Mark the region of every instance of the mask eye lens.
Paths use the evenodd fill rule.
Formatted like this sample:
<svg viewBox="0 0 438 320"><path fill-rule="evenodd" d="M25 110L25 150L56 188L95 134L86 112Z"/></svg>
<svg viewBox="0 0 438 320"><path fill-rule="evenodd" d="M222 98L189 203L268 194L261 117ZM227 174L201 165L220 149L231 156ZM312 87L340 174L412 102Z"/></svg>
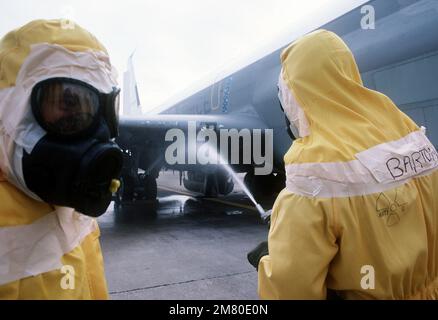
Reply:
<svg viewBox="0 0 438 320"><path fill-rule="evenodd" d="M97 116L99 108L99 97L98 93L88 87L79 84L59 81L55 81L42 84L36 88L35 97L33 100L33 110L42 127L48 131L63 135L75 135L88 129L94 122Z"/></svg>

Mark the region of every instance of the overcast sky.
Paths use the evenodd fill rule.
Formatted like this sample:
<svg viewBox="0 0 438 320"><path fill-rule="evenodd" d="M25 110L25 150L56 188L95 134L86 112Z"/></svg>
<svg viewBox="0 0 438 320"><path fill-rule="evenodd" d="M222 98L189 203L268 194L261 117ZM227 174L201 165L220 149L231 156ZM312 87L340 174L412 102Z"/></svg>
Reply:
<svg viewBox="0 0 438 320"><path fill-rule="evenodd" d="M134 64L144 113L159 106L179 93L198 89L215 79L221 70L230 70L254 60L289 42L295 34L303 30L314 28L367 1L365 0L132 0L115 1L77 0L73 1L51 0L16 0L0 2L0 37L9 31L32 20L42 18L71 18L94 34L108 49L113 63L119 71L121 81L130 54L135 50Z"/></svg>

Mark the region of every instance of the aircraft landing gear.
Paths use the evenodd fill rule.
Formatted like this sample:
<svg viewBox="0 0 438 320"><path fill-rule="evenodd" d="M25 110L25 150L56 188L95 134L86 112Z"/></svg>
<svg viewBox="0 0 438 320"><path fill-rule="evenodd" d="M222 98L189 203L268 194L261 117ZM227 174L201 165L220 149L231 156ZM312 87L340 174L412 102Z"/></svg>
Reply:
<svg viewBox="0 0 438 320"><path fill-rule="evenodd" d="M157 197L157 183L156 178L151 176L151 175L140 174L139 176L140 186L144 187L139 190L140 193L141 191L141 199L148 200L155 200Z"/></svg>
<svg viewBox="0 0 438 320"><path fill-rule="evenodd" d="M141 205L149 206L156 205L157 191L157 184L156 179L154 176L143 174L137 174L139 175L135 178L128 176L122 176L120 180L121 184L119 189L114 197L114 209L116 213L121 213L125 208L129 206L131 207Z"/></svg>

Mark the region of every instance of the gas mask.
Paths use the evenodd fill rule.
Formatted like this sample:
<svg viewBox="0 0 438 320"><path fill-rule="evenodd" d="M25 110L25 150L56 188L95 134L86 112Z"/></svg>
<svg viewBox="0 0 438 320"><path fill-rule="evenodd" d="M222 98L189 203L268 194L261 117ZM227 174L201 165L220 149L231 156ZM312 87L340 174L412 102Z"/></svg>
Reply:
<svg viewBox="0 0 438 320"><path fill-rule="evenodd" d="M283 68L280 73L278 84L278 96L281 108L285 116L287 127L287 131L289 135L293 140L304 137L309 135L310 133L308 122L303 110L291 92L283 78Z"/></svg>
<svg viewBox="0 0 438 320"><path fill-rule="evenodd" d="M0 90L0 168L8 180L30 197L56 206L73 208L77 211L88 216L97 217L105 212L119 184L118 179L122 166L123 153L113 141L118 133L119 88L117 90L116 73L111 65L107 54L100 51L73 52L59 45L40 43L32 46L29 54L21 66L14 85Z"/></svg>
<svg viewBox="0 0 438 320"><path fill-rule="evenodd" d="M84 214L91 216L99 216L105 212L111 200L112 195L111 190L116 187L122 166L122 152L111 139L116 137L118 128L117 119L119 90L114 88L112 92L104 94L88 84L78 80L63 78L52 78L39 83L32 89L31 102L32 112L37 122L47 133L35 146L30 154L24 151L22 164L24 180L28 188L45 202L62 206L71 207Z"/></svg>

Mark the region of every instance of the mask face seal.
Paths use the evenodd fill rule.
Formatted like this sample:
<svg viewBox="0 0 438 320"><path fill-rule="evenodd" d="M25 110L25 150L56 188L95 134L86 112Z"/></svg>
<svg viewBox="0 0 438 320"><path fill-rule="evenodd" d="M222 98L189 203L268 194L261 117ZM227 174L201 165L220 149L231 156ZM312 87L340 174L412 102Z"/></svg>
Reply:
<svg viewBox="0 0 438 320"><path fill-rule="evenodd" d="M30 153L23 151L23 158L22 163L24 180L28 188L44 201L54 205L71 207L81 213L95 217L104 213L111 201L112 195L110 186L114 179L118 179L121 172L123 158L121 150L111 139L117 135L118 119L118 98L119 90L114 88L112 92L108 94L101 93L93 87L83 82L77 80L64 78L55 78L40 82L33 88L31 98L32 112L39 125L47 131L46 135L37 142Z"/></svg>

